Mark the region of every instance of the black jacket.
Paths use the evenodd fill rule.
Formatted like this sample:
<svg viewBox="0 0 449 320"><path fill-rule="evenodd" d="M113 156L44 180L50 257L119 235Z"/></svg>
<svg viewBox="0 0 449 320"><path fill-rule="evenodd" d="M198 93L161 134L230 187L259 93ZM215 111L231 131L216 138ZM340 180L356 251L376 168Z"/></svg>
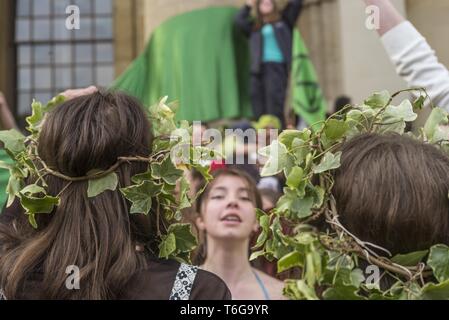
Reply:
<svg viewBox="0 0 449 320"><path fill-rule="evenodd" d="M292 33L303 6L303 0L290 0L285 9L282 11L281 18L278 22L273 23L276 38L285 59L289 71L290 70L292 57ZM251 7L245 4L235 17L235 23L244 34L250 38L251 64L251 73L260 73L262 61L263 37L260 29L255 31L254 22L255 21L250 19Z"/></svg>

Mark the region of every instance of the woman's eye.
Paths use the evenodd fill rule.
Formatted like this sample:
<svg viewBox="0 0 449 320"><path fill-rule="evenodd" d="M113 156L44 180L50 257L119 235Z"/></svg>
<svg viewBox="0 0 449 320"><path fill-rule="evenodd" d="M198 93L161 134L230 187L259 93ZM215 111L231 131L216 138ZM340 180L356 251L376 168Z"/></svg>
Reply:
<svg viewBox="0 0 449 320"><path fill-rule="evenodd" d="M248 197L240 197L241 200L246 201L250 201L252 200Z"/></svg>
<svg viewBox="0 0 449 320"><path fill-rule="evenodd" d="M215 195L210 198L215 200L218 199L222 199L225 197L221 195Z"/></svg>

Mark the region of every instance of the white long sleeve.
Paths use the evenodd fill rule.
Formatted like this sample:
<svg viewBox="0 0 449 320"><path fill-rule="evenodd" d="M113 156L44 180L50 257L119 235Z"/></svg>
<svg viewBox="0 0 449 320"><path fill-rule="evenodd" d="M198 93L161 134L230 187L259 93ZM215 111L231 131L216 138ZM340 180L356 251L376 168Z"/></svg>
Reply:
<svg viewBox="0 0 449 320"><path fill-rule="evenodd" d="M429 45L426 40L415 28L409 21L405 21L390 30L382 36L382 42L399 75L408 83L409 87L422 87L426 89L434 104L449 111L449 71L443 64L439 63L434 51Z"/></svg>

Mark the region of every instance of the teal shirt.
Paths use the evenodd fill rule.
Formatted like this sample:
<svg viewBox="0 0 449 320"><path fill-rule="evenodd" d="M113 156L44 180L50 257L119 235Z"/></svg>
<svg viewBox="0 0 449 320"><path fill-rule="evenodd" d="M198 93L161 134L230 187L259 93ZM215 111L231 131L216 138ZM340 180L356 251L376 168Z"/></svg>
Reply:
<svg viewBox="0 0 449 320"><path fill-rule="evenodd" d="M263 55L262 62L272 62L281 63L285 62L285 60L276 38L275 32L272 24L267 24L262 27L263 43Z"/></svg>

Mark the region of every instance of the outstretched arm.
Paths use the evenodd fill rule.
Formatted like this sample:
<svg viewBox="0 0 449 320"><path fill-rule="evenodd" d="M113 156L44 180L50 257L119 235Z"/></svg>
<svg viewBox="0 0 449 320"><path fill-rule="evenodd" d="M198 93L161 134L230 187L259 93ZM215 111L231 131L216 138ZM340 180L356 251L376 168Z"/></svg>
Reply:
<svg viewBox="0 0 449 320"><path fill-rule="evenodd" d="M290 0L285 8L282 13L283 20L292 28L294 28L294 27L303 7L303 0Z"/></svg>
<svg viewBox="0 0 449 320"><path fill-rule="evenodd" d="M242 7L235 17L234 21L238 28L242 30L242 31L247 37L251 34L253 27L253 22L250 18L250 15L252 8L255 4L255 0L247 0L246 4Z"/></svg>
<svg viewBox="0 0 449 320"><path fill-rule="evenodd" d="M409 87L421 87L425 88L435 104L449 111L449 72L447 68L439 62L434 52L425 39L410 22L405 20L389 0L364 0L367 5L373 5L378 6L380 14L380 25L378 31L381 36L381 40L389 56L396 68L397 73L408 83Z"/></svg>

